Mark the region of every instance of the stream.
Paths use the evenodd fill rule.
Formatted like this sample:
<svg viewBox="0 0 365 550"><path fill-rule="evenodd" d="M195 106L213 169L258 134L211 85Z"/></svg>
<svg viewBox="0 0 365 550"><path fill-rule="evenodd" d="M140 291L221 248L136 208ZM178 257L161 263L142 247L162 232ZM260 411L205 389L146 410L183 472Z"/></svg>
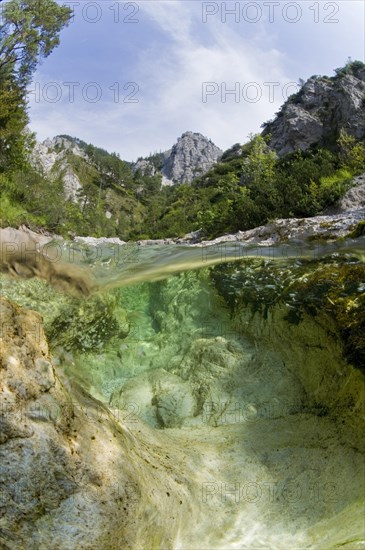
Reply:
<svg viewBox="0 0 365 550"><path fill-rule="evenodd" d="M57 373L65 386L74 384L92 396L128 434L130 468L136 467L134 503L135 517L130 519L128 544L116 541L93 545L92 537L78 542L80 548L109 548L205 550L322 548L364 548L364 373L361 355L347 346L349 356L344 355L337 318L342 311L335 301L348 299L344 311L357 306L364 293L364 237L333 242L287 243L269 246L244 245L233 241L210 246L107 244L92 246L82 243L47 244L47 255L52 263L51 275L36 267L40 263L15 260L8 270L16 279L1 275L1 294L23 307L41 313ZM53 526L54 548L70 548L64 523ZM40 521L34 547L47 548L41 534L48 526ZM97 422L95 406L82 409L91 424ZM156 475L145 469L148 462L155 464ZM103 446L98 451L102 463ZM23 272L27 264L32 273Z"/></svg>

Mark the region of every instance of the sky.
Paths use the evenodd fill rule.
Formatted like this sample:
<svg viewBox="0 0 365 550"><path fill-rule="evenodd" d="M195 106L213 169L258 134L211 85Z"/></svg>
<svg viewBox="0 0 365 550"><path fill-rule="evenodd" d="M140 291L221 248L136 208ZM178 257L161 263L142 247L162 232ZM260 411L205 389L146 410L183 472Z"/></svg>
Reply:
<svg viewBox="0 0 365 550"><path fill-rule="evenodd" d="M120 155L123 160L133 161L142 156L169 149L185 131L200 132L224 150L236 143L246 143L250 134L260 132L260 125L273 117L287 97L299 89L298 82L315 74L333 76L335 68L343 66L349 58L365 61L365 3L361 0L316 1L312 0L293 1L265 0L250 1L140 0L133 2L72 0L59 2L73 8L73 20L62 32L60 45L39 65L29 90L30 127L41 140L61 134L68 134Z"/></svg>

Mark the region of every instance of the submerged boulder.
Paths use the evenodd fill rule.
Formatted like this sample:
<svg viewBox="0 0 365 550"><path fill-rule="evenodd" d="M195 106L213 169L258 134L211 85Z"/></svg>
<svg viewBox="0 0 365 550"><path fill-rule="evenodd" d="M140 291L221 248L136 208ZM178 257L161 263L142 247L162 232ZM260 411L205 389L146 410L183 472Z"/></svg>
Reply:
<svg viewBox="0 0 365 550"><path fill-rule="evenodd" d="M154 539L157 547L171 547L174 534L179 531L180 512L188 506L187 485L181 484L183 453L166 441L161 433L158 437L136 419L135 428L139 435L137 440L130 430L100 402L94 399L79 387L62 378L62 372L56 373L49 353L40 315L17 306L1 297L1 343L0 362L1 429L0 452L2 468L0 514L0 547L13 550L21 548L47 550L54 547L63 550L78 548L103 549L145 547ZM146 521L151 524L151 531L145 530ZM153 516L153 524L146 519Z"/></svg>

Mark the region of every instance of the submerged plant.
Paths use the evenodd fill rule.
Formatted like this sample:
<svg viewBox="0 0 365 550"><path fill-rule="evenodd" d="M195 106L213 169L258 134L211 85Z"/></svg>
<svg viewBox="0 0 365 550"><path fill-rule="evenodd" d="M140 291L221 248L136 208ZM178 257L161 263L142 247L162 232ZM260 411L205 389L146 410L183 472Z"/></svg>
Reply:
<svg viewBox="0 0 365 550"><path fill-rule="evenodd" d="M70 301L61 311L51 324L47 334L50 340L53 345L61 345L67 350L73 350L81 353L100 350L114 337L124 338L128 335L130 328L126 314L118 305L117 296L113 294L110 294L91 298L83 301L77 300Z"/></svg>
<svg viewBox="0 0 365 550"><path fill-rule="evenodd" d="M365 236L365 220L359 222L358 223L355 227L347 236L347 237L352 238L357 238L363 236Z"/></svg>
<svg viewBox="0 0 365 550"><path fill-rule="evenodd" d="M364 369L365 360L365 266L361 264L356 264L351 263L323 265L313 272L309 273L305 280L300 280L293 285L298 294L298 302L302 300L301 308L311 315L316 315L321 312L326 314L335 319L344 347L344 355L349 362Z"/></svg>
<svg viewBox="0 0 365 550"><path fill-rule="evenodd" d="M305 262L299 261L289 266L281 266L272 262L253 260L239 264L226 264L212 269L211 275L217 289L231 309L232 315L237 314L242 307L250 307L253 312L259 311L266 319L269 310L277 304L285 304L287 311L284 320L291 324L299 324L306 314L313 317L324 315L334 320L343 345L344 357L353 365L363 369L365 364L365 265L351 258L332 257L326 260Z"/></svg>

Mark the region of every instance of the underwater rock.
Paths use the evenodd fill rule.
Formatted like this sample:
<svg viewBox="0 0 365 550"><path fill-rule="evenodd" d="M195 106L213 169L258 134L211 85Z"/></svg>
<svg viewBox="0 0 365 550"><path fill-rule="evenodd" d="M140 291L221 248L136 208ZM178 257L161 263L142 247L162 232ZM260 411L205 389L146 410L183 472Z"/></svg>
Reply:
<svg viewBox="0 0 365 550"><path fill-rule="evenodd" d="M42 326L42 319L37 313L22 309L1 297L2 333L0 384L1 404L1 429L0 452L2 469L0 513L1 517L0 543L2 548L38 550L82 548L101 549L146 547L154 539L157 547L168 548L179 529L180 515L189 505L188 484L182 484L184 454L160 433L159 438L136 419L135 429L139 439L103 405L77 386L69 383L65 386L52 366ZM153 525L150 534L146 532L144 521Z"/></svg>
<svg viewBox="0 0 365 550"><path fill-rule="evenodd" d="M319 314L315 319L308 314L304 314L300 324L290 324L286 319L288 311L284 303L271 307L266 319L260 311L253 312L249 307L237 312L236 321L240 323L242 330L268 349L276 352L282 359L286 367L302 386L306 396L305 401L307 410L317 414L332 417L337 424L338 431L345 444L350 444L364 452L365 444L362 434L365 428L365 421L361 412L365 407L365 378L361 372L347 363L343 356L343 350L335 322Z"/></svg>
<svg viewBox="0 0 365 550"><path fill-rule="evenodd" d="M296 325L282 320L286 312L276 308L266 316L242 306L233 318L209 281L209 270L189 272L149 286L151 322L159 318L159 333L141 333L135 347L146 350L146 355L135 354L135 370L114 395L111 408L92 397L51 360L45 340L40 316L2 299L7 329L3 333L0 378L2 396L6 406L1 417L6 437L0 447L4 477L1 505L1 540L4 548L38 550L87 548L91 550L169 548L204 549L268 547L312 547L328 540L330 547L361 544L363 497L362 415L363 375L341 360L341 346L332 334L329 322L318 325L309 318ZM124 347L114 369L133 370ZM129 295L129 305L141 299L141 288L134 287L135 300ZM90 369L89 355L80 355L85 371ZM98 351L95 363L103 360ZM39 334L33 330L40 323Z"/></svg>
<svg viewBox="0 0 365 550"><path fill-rule="evenodd" d="M132 404L134 404L139 417L150 425L157 428L163 428L180 427L186 424L186 419L192 418L196 409L196 402L189 383L163 369L156 369L135 377L123 385L121 389L112 394L110 402L112 406L116 406L121 409L125 409Z"/></svg>

